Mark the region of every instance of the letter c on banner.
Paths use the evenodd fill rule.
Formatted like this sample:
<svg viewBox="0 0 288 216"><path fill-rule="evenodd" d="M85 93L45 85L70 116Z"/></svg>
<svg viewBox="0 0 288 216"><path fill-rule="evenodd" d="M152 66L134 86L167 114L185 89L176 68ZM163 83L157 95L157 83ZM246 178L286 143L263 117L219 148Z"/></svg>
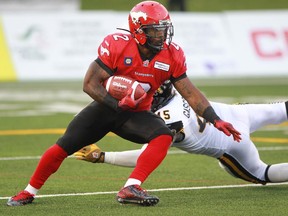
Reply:
<svg viewBox="0 0 288 216"><path fill-rule="evenodd" d="M264 39L266 43L268 39L269 41L269 47L277 42L278 38L277 39L277 35L274 31L270 30L267 30L269 31L253 31L251 34L253 45L258 55L263 58L278 58L283 56L283 54L280 49L275 46L273 50L267 51L268 50L265 51L263 47L265 45L264 43Z"/></svg>

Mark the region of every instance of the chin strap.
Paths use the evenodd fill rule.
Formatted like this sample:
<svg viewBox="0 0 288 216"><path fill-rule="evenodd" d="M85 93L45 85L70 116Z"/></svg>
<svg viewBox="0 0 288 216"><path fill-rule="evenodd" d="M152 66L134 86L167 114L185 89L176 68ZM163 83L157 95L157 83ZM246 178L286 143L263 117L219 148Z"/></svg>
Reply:
<svg viewBox="0 0 288 216"><path fill-rule="evenodd" d="M128 32L132 35L133 35L132 32L126 29L121 28L117 28L115 29L120 30Z"/></svg>

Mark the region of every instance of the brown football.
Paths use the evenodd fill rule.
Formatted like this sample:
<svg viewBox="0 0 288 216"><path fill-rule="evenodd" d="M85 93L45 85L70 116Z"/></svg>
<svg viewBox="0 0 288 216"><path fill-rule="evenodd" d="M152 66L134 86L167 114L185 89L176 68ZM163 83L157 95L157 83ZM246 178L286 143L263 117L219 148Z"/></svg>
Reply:
<svg viewBox="0 0 288 216"><path fill-rule="evenodd" d="M132 88L132 93L131 97L135 100L139 99L144 93L145 95L145 91L139 82L134 79L130 77L124 76L115 76L117 75L109 77L107 80L104 81L103 85L106 89L109 94L113 97L118 100L120 100L125 97L128 93L128 90Z"/></svg>

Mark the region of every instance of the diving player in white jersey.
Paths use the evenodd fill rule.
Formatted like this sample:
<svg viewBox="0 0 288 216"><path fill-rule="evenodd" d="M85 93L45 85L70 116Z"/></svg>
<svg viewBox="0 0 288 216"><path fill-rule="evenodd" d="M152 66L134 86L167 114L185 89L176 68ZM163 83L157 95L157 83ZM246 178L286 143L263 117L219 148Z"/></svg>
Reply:
<svg viewBox="0 0 288 216"><path fill-rule="evenodd" d="M260 184L284 182L288 181L288 163L284 163L268 165L260 159L258 151L250 138L250 134L263 126L271 124L279 124L288 120L288 101L280 103L262 104L249 104L231 105L220 103L210 102L212 106L220 118L237 126L238 131L241 133L242 139L239 143L235 142L232 137L229 137L222 133L219 133L213 125L201 117L197 116L193 110L183 98L173 88L169 81L160 87L154 96L152 111L161 116L167 125L176 132L172 146L176 147L189 153L201 154L213 157L219 160L219 165L235 177L251 182ZM120 152L103 152L94 144L83 148L74 154L79 159L88 161L101 163L102 162L122 166L135 167L138 156L146 148L147 144L140 149Z"/></svg>

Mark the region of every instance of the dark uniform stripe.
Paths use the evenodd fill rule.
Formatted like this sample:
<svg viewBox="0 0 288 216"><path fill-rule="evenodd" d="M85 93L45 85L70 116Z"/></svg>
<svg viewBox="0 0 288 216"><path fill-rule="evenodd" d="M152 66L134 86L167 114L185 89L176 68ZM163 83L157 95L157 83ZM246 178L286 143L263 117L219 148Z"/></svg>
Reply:
<svg viewBox="0 0 288 216"><path fill-rule="evenodd" d="M219 158L220 162L230 170L233 175L246 181L258 184L262 184L264 185L268 182L259 179L251 174L242 166L238 162L236 159L226 153L225 152L223 156Z"/></svg>

